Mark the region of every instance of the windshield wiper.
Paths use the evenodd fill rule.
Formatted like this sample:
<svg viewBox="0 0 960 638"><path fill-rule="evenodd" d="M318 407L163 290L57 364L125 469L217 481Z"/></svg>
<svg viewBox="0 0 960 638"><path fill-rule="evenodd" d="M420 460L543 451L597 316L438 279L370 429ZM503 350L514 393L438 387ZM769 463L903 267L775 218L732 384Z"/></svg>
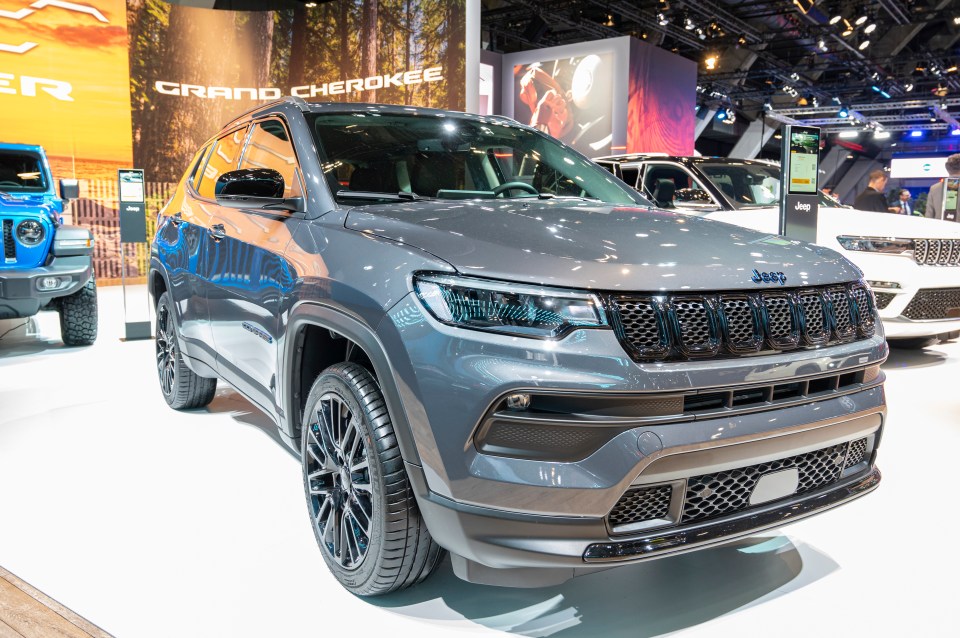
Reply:
<svg viewBox="0 0 960 638"><path fill-rule="evenodd" d="M362 200L379 199L395 201L414 201L424 199L423 197L415 193L411 192L402 191L394 193L365 191L339 190L334 193L337 198Z"/></svg>

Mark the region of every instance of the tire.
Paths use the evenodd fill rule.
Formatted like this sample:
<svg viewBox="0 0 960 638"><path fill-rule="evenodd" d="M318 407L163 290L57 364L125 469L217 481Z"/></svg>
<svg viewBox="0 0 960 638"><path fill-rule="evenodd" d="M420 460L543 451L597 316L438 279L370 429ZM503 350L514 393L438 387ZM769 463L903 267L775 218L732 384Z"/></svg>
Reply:
<svg viewBox="0 0 960 638"><path fill-rule="evenodd" d="M891 347L903 349L922 349L938 343L939 339L936 337L916 337L910 338L889 339L888 342Z"/></svg>
<svg viewBox="0 0 960 638"><path fill-rule="evenodd" d="M198 376L185 363L181 352L169 294L164 292L158 301L156 311L157 321L155 333L156 358L158 377L161 391L168 405L172 408L178 410L194 409L206 406L211 402L215 395L218 379L210 379Z"/></svg>
<svg viewBox="0 0 960 638"><path fill-rule="evenodd" d="M434 571L445 552L431 537L420 513L406 473L390 418L377 383L366 369L356 363L340 363L326 369L315 379L305 406L301 442L304 488L313 531L327 567L345 588L358 596L374 596L401 590L423 581Z"/></svg>
<svg viewBox="0 0 960 638"><path fill-rule="evenodd" d="M81 289L70 295L60 298L58 302L62 340L66 346L86 346L91 345L95 342L98 332L98 311L96 285L95 279L92 277Z"/></svg>

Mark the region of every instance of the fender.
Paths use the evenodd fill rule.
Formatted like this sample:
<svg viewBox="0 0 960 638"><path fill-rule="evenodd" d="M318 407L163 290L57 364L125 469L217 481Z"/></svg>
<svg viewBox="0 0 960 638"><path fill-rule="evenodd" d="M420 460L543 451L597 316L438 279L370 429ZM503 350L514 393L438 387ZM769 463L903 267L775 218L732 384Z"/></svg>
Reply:
<svg viewBox="0 0 960 638"><path fill-rule="evenodd" d="M313 302L302 302L291 309L281 352L281 370L282 386L280 399L284 416L281 420L281 434L299 445L299 433L295 426L299 409L295 394L299 385L298 373L293 366L301 340L301 329L308 325L318 326L338 333L358 344L368 355L373 365L397 438L402 457L407 464L422 465L411 426L408 420L392 365L382 343L374 330L344 310Z"/></svg>

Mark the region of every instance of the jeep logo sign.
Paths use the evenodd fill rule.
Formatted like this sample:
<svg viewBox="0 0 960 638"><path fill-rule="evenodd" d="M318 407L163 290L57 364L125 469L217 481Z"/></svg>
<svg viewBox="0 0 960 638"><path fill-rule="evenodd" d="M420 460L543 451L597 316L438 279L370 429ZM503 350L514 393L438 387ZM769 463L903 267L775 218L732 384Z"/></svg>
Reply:
<svg viewBox="0 0 960 638"><path fill-rule="evenodd" d="M803 203L799 201L795 205L795 210L803 212L809 212L812 210L812 206L808 203Z"/></svg>
<svg viewBox="0 0 960 638"><path fill-rule="evenodd" d="M780 285L784 285L787 279L786 275L782 272L760 272L755 268L752 273L751 281L755 283L780 283Z"/></svg>

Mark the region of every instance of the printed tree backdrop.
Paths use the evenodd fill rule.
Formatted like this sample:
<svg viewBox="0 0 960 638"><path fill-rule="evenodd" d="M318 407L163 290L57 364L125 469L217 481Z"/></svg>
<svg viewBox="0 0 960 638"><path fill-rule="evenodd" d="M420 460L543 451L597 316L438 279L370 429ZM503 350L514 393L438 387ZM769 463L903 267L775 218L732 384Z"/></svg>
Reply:
<svg viewBox="0 0 960 638"><path fill-rule="evenodd" d="M245 12L215 11L170 5L160 0L127 0L127 23L130 42L130 82L134 165L145 169L148 181L171 182L178 180L197 148L232 117L257 105L255 100L208 99L159 94L155 88L156 81L219 87L275 87L288 95L291 87L339 81L441 66L445 81L311 98L320 101L352 101L392 103L463 110L465 103L465 0L342 0L282 11Z"/></svg>

